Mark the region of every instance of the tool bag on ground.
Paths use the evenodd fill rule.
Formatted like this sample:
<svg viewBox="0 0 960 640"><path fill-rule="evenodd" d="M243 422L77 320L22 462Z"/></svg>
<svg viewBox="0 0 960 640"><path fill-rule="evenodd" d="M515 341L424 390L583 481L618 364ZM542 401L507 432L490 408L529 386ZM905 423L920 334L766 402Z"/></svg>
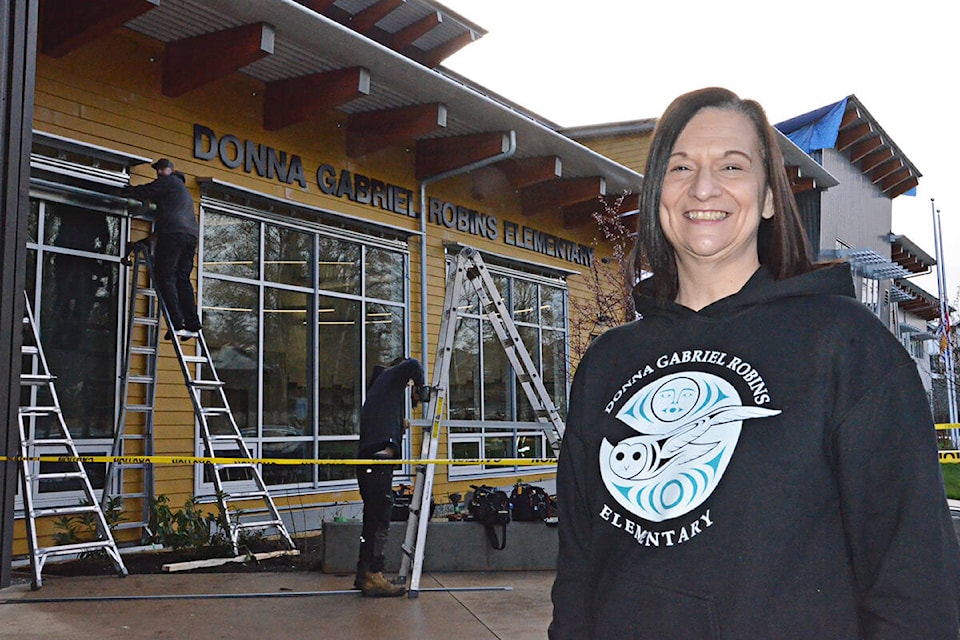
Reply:
<svg viewBox="0 0 960 640"><path fill-rule="evenodd" d="M545 489L541 486L518 482L511 491L510 500L512 507L512 519L516 521L547 521L552 515L550 496Z"/></svg>
<svg viewBox="0 0 960 640"><path fill-rule="evenodd" d="M511 518L509 497L504 491L487 486L479 486L471 485L473 493L468 505L468 510L473 520L484 525L491 545L496 550L504 549L506 542L506 527ZM497 530L498 526L500 530L499 536Z"/></svg>

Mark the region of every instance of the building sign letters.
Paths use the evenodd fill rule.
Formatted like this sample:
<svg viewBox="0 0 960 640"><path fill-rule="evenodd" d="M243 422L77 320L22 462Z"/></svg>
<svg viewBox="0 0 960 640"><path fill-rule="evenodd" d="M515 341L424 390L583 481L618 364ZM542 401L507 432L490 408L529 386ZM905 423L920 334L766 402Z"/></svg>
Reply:
<svg viewBox="0 0 960 640"><path fill-rule="evenodd" d="M491 240L502 238L504 244L538 253L588 267L593 265L593 248L529 227L506 220L500 222L495 216L446 201L431 197L427 201L427 223ZM247 173L255 172L258 176L288 184L296 183L303 189L307 188L306 174L300 157L250 140L242 140L231 134L219 136L210 128L199 124L194 124L194 158L210 161L218 158L223 165L231 169L242 169ZM408 188L327 164L321 164L314 177L321 193L385 211L415 218L419 217L419 208L415 206L414 192Z"/></svg>

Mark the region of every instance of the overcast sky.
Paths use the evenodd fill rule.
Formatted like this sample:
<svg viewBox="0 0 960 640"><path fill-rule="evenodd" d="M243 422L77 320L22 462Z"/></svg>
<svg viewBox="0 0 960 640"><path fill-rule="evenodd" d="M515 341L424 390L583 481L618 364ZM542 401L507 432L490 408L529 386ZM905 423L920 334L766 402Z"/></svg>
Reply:
<svg viewBox="0 0 960 640"><path fill-rule="evenodd" d="M631 0L440 0L443 4L489 32L446 60L444 65L531 111L564 127L657 117L678 94L705 86L722 85L745 97L760 101L774 124L855 94L922 175L916 197L900 196L894 200L893 232L905 235L934 257L932 199L941 212L948 298L954 304L960 284L960 204L956 154L960 154L960 129L957 125L958 93L954 76L942 72L957 65L957 11L951 3L935 0L855 2L851 0L809 0L799 3L741 0L733 4L690 0L686 2ZM936 297L937 280L933 274L912 280Z"/></svg>

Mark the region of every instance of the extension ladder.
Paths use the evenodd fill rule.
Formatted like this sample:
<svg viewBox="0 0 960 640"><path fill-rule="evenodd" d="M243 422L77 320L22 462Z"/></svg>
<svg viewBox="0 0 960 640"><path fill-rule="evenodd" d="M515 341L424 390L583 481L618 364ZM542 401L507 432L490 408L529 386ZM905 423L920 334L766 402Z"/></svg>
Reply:
<svg viewBox="0 0 960 640"><path fill-rule="evenodd" d="M213 462L204 464L214 487L221 516L221 523L229 537L235 555L239 554L241 536L244 531L273 528L289 550L295 545L267 488L259 469L243 439L228 402L224 382L219 378L202 330L182 339L196 343L195 355L186 353L181 338L172 333L171 340L192 402L207 458L231 458L229 462ZM153 453L153 419L160 331L160 313L164 315L168 328L172 326L166 309L154 288L154 268L149 245L142 241L132 245L131 289L123 381L123 401L115 431L114 456L128 455L132 446L149 455ZM141 465L115 463L108 467L106 488L117 487L123 497L142 498L146 509L142 520L134 525L146 528L149 524L149 504L153 489L151 473ZM242 501L260 503L267 514L267 518L259 519L230 504ZM127 422L134 415L141 415L139 432L128 433ZM135 482L116 477L119 471L133 469ZM135 332L143 342L135 346ZM135 356L140 356L140 363L134 364Z"/></svg>
<svg viewBox="0 0 960 640"><path fill-rule="evenodd" d="M432 382L433 392L425 414L433 417L429 432L424 432L420 460L431 460L436 458L449 384L449 371L460 305L468 285L476 293L484 316L489 320L555 454L559 454L564 425L535 365L524 345L513 321L479 252L471 247L463 247L448 272L445 297ZM424 555L435 470L435 464L418 464L416 468L414 494L411 500L399 577L403 583L410 575L409 598L418 597Z"/></svg>
<svg viewBox="0 0 960 640"><path fill-rule="evenodd" d="M32 588L39 589L42 584L41 572L48 557L105 552L114 563L119 576L124 577L127 573L104 512L97 500L94 491L63 416L54 383L55 377L51 373L39 339L39 332L28 297L25 292L24 332L21 350L23 360L20 379L21 389L21 403L18 414L21 460L22 494L32 573ZM95 532L95 539L87 541L71 540L45 547L38 546L37 520L54 517L59 521L75 518L92 526L91 532ZM77 506L37 507L34 502L35 494L44 482L60 482L79 487L82 496ZM28 458L40 456L64 455L65 460L55 463L61 468L56 471L44 471L42 462L35 463Z"/></svg>

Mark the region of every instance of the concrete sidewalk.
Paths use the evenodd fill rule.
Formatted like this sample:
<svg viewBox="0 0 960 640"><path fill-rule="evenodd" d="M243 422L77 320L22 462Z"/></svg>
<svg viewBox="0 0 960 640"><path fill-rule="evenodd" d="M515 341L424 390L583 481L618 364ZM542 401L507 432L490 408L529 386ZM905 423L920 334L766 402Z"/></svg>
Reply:
<svg viewBox="0 0 960 640"><path fill-rule="evenodd" d="M460 640L544 640L551 615L550 591L555 573L548 571L524 572L468 572L423 574L418 598L370 599L350 590L354 576L321 574L317 572L174 574L83 577L44 577L43 588L32 592L28 583L0 590L0 636L24 639L68 638L74 640L149 638L302 640L308 638L367 640L431 640L439 637Z"/></svg>

